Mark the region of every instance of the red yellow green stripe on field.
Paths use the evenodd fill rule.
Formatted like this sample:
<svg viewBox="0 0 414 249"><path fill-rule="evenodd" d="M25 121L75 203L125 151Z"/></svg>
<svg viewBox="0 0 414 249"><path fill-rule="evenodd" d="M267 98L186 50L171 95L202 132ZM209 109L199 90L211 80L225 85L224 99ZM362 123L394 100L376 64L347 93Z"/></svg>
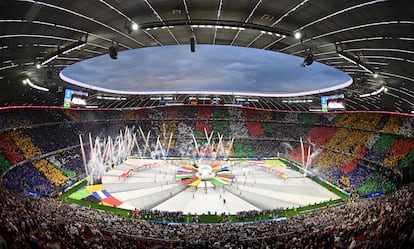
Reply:
<svg viewBox="0 0 414 249"><path fill-rule="evenodd" d="M223 186L232 183L236 176L229 170L228 166L223 166L217 163L218 162L213 162L211 169L213 173L210 179L203 179L199 178L199 167L191 165L186 165L180 166L176 172L175 178L179 180L181 184L187 185L191 187L196 187L203 182L205 183L209 181L215 186ZM202 164L200 167L204 168ZM206 186L206 184L203 185ZM205 171L205 166L204 169Z"/></svg>

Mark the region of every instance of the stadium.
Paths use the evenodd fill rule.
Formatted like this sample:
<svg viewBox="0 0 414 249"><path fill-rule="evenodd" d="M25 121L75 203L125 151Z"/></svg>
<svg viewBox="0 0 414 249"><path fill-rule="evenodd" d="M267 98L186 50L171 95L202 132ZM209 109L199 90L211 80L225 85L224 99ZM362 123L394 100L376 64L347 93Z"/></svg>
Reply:
<svg viewBox="0 0 414 249"><path fill-rule="evenodd" d="M0 59L0 248L403 248L414 248L414 87L413 46L414 4L408 1L398 0L325 1L315 0L276 1L162 1L154 0L132 1L62 1L2 0L0 4Z"/></svg>

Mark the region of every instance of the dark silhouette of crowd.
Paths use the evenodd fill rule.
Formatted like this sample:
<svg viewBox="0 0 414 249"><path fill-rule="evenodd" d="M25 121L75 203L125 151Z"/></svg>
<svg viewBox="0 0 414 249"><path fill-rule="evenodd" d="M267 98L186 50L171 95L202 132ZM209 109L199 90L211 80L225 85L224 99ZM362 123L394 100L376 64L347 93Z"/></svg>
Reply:
<svg viewBox="0 0 414 249"><path fill-rule="evenodd" d="M276 215L280 213L283 209L275 209L271 210L257 210L243 211L239 212L236 214L236 218L240 220L248 220L248 219L260 216L268 216L269 219L273 218Z"/></svg>
<svg viewBox="0 0 414 249"><path fill-rule="evenodd" d="M409 248L414 246L414 182L378 199L359 199L340 206L330 207L317 211L300 214L282 221L205 224L154 223L133 218L125 218L109 213L65 203L57 199L29 197L0 187L0 234L7 243L7 248L171 248L358 248Z"/></svg>
<svg viewBox="0 0 414 249"><path fill-rule="evenodd" d="M138 219L149 220L157 221L162 222L184 222L184 215L182 211L172 212L156 210L141 209L139 210L132 210L131 213L131 217Z"/></svg>

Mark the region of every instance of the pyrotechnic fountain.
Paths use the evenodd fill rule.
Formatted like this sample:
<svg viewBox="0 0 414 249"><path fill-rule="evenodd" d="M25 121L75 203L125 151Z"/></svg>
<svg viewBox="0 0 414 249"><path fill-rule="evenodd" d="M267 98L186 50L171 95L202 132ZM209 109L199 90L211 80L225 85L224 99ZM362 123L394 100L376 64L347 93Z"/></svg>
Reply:
<svg viewBox="0 0 414 249"><path fill-rule="evenodd" d="M88 134L90 151L89 157L89 161L86 161L85 149L83 142L82 135L79 136L85 170L88 177L89 184L95 184L100 181L103 174L111 168L127 159L127 157L134 154L141 158L150 156L153 159L157 158L168 159L173 136L172 132L168 138L168 144L166 144L167 139L164 133L164 145L161 141L160 136L157 136L155 143L150 143L151 130L146 135L140 126L138 127L137 132L133 132L134 128L125 127L125 129L119 131L119 135L114 139L109 136L105 138L96 137L94 142L90 133ZM206 161L227 159L230 153L234 139L233 137L230 142L226 147L223 139L223 135L217 132L218 143L214 142L213 137L214 131L209 135L205 129L205 134L207 143L202 146L199 145L194 135L192 135L196 152L196 156L199 160ZM190 158L193 155L185 155Z"/></svg>
<svg viewBox="0 0 414 249"><path fill-rule="evenodd" d="M88 163L86 160L85 150L83 142L82 135L79 135L80 142L84 164L85 169L88 179L89 184L94 184L100 181L102 176L107 170L123 161L134 152L137 152L142 157L142 152L137 139L137 134L132 132L133 128L131 129L125 126L125 129L120 131L118 136L114 139L109 136L103 139L96 137L94 142L90 133L88 134L90 150ZM151 155L151 149L148 148L150 131L147 136L141 136L145 143L144 152L145 154L148 149ZM143 135L141 127L139 128Z"/></svg>
<svg viewBox="0 0 414 249"><path fill-rule="evenodd" d="M196 153L195 160L189 160L187 164L179 167L176 174L176 179L181 181L181 183L191 187L196 187L202 186L206 189L210 187L221 186L232 183L234 176L227 166L221 165L225 162L220 161L228 159L233 144L234 138L226 145L223 139L224 136L217 132L218 143L213 139L214 132L211 132L209 135L205 128L204 131L206 142L200 145L193 133L192 136Z"/></svg>
<svg viewBox="0 0 414 249"><path fill-rule="evenodd" d="M312 143L308 138L308 141L307 141L309 145L308 148L308 154L305 159L305 153L304 144L302 138L300 138L301 147L302 157L302 166L304 170L304 176L306 176L308 171L309 171L309 167L310 167L314 159L318 156L321 151L321 148L315 148L316 146L316 144ZM313 153L312 151L313 148Z"/></svg>
<svg viewBox="0 0 414 249"><path fill-rule="evenodd" d="M206 143L202 146L199 145L193 133L192 136L195 146L196 152L196 156L202 159L208 159L206 158L217 159L224 159L228 158L234 141L234 137L233 136L231 140L226 149L226 147L223 138L224 136L217 132L218 142L216 145L215 142L212 138L213 138L214 131L209 134L208 133L206 129L204 129L205 137L206 139Z"/></svg>
<svg viewBox="0 0 414 249"><path fill-rule="evenodd" d="M290 143L286 142L282 142L281 145L283 145L285 149L285 155L287 158L288 154L288 148L290 152L291 150L292 152L293 148L292 145Z"/></svg>

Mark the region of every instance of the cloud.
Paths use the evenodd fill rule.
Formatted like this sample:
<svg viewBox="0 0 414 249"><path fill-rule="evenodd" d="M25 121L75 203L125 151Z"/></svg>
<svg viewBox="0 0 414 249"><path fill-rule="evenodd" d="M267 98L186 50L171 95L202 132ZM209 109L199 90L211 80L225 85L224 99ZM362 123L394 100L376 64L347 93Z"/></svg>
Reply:
<svg viewBox="0 0 414 249"><path fill-rule="evenodd" d="M300 67L303 58L265 50L231 46L211 45L197 45L197 52L191 53L188 45L172 46L151 47L119 52L117 60L112 60L107 54L76 63L66 68L62 72L65 76L80 82L113 90L132 91L158 91L162 90L187 91L225 91L232 92L285 93L301 92L329 87L346 82L350 77L341 71L319 63L315 61L311 66L304 68Z"/></svg>

